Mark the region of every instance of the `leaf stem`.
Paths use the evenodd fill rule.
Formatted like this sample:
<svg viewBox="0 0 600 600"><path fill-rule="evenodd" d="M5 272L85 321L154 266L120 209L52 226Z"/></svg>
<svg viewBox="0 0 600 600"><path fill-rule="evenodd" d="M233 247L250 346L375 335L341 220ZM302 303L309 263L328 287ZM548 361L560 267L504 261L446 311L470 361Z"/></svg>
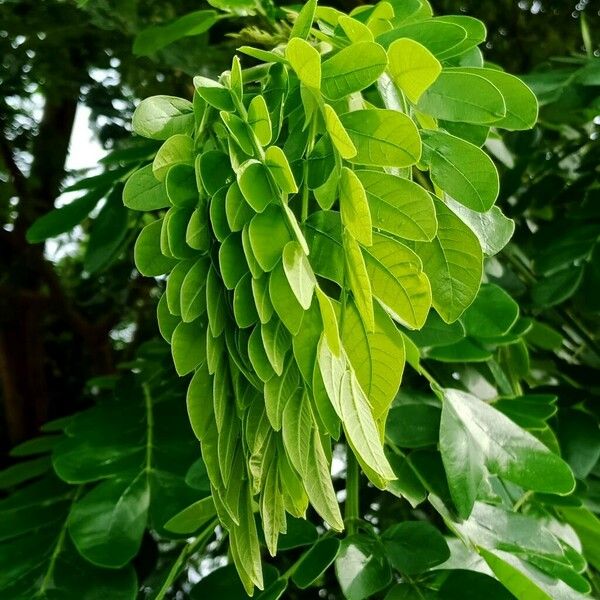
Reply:
<svg viewBox="0 0 600 600"><path fill-rule="evenodd" d="M356 533L357 529L357 523L360 518L359 493L360 489L360 475L358 462L349 445L347 443L346 464L346 489L345 512L345 520L347 527L348 535L352 535Z"/></svg>
<svg viewBox="0 0 600 600"><path fill-rule="evenodd" d="M57 538L56 543L49 562L48 567L45 573L39 589L36 596L44 597L45 593L52 582L55 568L58 557L63 549L68 527L68 516L65 520ZM78 486L72 498L71 506L73 506L80 496L84 486Z"/></svg>

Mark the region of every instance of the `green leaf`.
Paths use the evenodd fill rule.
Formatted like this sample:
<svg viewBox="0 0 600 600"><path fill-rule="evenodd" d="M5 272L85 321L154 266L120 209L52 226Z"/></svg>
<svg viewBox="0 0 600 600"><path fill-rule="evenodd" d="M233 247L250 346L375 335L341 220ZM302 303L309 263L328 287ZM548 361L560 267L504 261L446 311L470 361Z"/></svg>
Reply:
<svg viewBox="0 0 600 600"><path fill-rule="evenodd" d="M493 256L502 250L511 239L515 230L515 224L513 220L505 216L498 206L493 206L490 210L483 212L474 211L466 207L449 197L445 197L445 203L476 235L484 252L488 256Z"/></svg>
<svg viewBox="0 0 600 600"><path fill-rule="evenodd" d="M498 173L492 160L478 147L441 131L423 131L421 135L423 140L423 162L429 167L432 181L457 201L469 208L478 212L485 212L492 207L498 195L499 187Z"/></svg>
<svg viewBox="0 0 600 600"><path fill-rule="evenodd" d="M353 143L334 109L329 104L324 104L324 115L326 128L332 142L342 158L347 159L353 158L356 155L357 151Z"/></svg>
<svg viewBox="0 0 600 600"><path fill-rule="evenodd" d="M479 124L494 123L505 117L507 113L504 99L497 87L485 78L470 72L465 72L445 69L439 75L435 81L422 95L417 105L418 110L439 119Z"/></svg>
<svg viewBox="0 0 600 600"><path fill-rule="evenodd" d="M232 112L235 108L232 96L230 90L215 80L202 76L195 76L193 80L194 87L197 92L207 103L221 111Z"/></svg>
<svg viewBox="0 0 600 600"><path fill-rule="evenodd" d="M241 234L237 233L232 233L224 240L219 249L219 265L221 276L226 287L232 291L240 280L248 271L248 266L246 262L242 245Z"/></svg>
<svg viewBox="0 0 600 600"><path fill-rule="evenodd" d="M256 215L252 220L249 227L249 238L253 253L258 263L263 270L267 272L271 271L280 259L284 248L291 238L288 228L286 224L286 219L281 210L278 206L272 205L261 213Z"/></svg>
<svg viewBox="0 0 600 600"><path fill-rule="evenodd" d="M331 300L317 285L316 290L316 296L318 301L323 327L323 334L327 342L328 346L336 356L340 356L341 348L339 330L336 314Z"/></svg>
<svg viewBox="0 0 600 600"><path fill-rule="evenodd" d="M196 208L190 218L186 229L185 240L188 246L193 249L205 251L208 250L209 244L209 229L208 216L206 206L202 206L201 208Z"/></svg>
<svg viewBox="0 0 600 600"><path fill-rule="evenodd" d="M137 56L147 56L178 40L186 37L199 35L209 30L217 21L217 13L212 10L199 10L187 14L165 25L150 27L143 30L136 36L133 46L133 53Z"/></svg>
<svg viewBox="0 0 600 600"><path fill-rule="evenodd" d="M254 215L255 211L249 205L242 194L238 184L234 181L227 191L225 205L226 214L228 225L232 232L236 232L241 231Z"/></svg>
<svg viewBox="0 0 600 600"><path fill-rule="evenodd" d="M335 569L337 578L344 596L348 600L365 600L388 585L391 579L391 571L382 546L378 540L360 534L350 536L342 540L341 547L335 562Z"/></svg>
<svg viewBox="0 0 600 600"><path fill-rule="evenodd" d="M175 134L168 138L159 149L154 159L152 167L155 178L160 181L164 181L169 170L174 165L183 164L194 165L193 153L194 155L193 144L193 140L189 135L181 134Z"/></svg>
<svg viewBox="0 0 600 600"><path fill-rule="evenodd" d="M371 286L364 258L359 245L353 237L344 230L343 239L345 255L346 273L348 286L352 294L361 319L367 331L373 331L375 326L374 321L374 309Z"/></svg>
<svg viewBox="0 0 600 600"><path fill-rule="evenodd" d="M588 597L576 592L562 581L548 577L517 556L498 550L492 552L481 548L480 552L498 579L515 597L530 600L583 600Z"/></svg>
<svg viewBox="0 0 600 600"><path fill-rule="evenodd" d="M234 290L233 303L233 308L235 319L239 327L242 329L252 326L260 319L253 301L252 278L250 273L246 273L237 284Z"/></svg>
<svg viewBox="0 0 600 600"><path fill-rule="evenodd" d="M270 146L265 152L265 163L273 179L281 191L287 194L294 194L298 192L298 187L286 156L283 150L277 146Z"/></svg>
<svg viewBox="0 0 600 600"><path fill-rule="evenodd" d="M338 24L351 42L374 42L374 35L368 27L358 20L348 16L344 15L339 17Z"/></svg>
<svg viewBox="0 0 600 600"><path fill-rule="evenodd" d="M223 152L216 150L210 150L196 157L195 166L197 176L203 188L209 196L214 196L217 192L231 183L234 175L231 167L230 158Z"/></svg>
<svg viewBox="0 0 600 600"><path fill-rule="evenodd" d="M462 319L467 335L482 338L498 337L506 334L517 321L519 314L519 306L508 293L498 286L493 284L485 284L480 289L474 301L464 313Z"/></svg>
<svg viewBox="0 0 600 600"><path fill-rule="evenodd" d="M149 483L146 474L142 472L132 480L108 480L101 483L83 497L72 509L69 520L69 532L78 551L89 561L96 565L112 568L117 568L125 565L136 555L140 547L148 516L150 497Z"/></svg>
<svg viewBox="0 0 600 600"><path fill-rule="evenodd" d="M29 243L38 243L57 236L71 230L78 224L85 219L107 192L107 188L99 188L93 190L77 199L62 207L52 210L39 218L28 228L26 236Z"/></svg>
<svg viewBox="0 0 600 600"><path fill-rule="evenodd" d="M422 22L418 22L402 25L378 36L377 41L385 47L388 48L393 41L403 38L408 38L414 40L422 45L440 60L451 54L454 48L458 48L461 43L467 38L467 31L459 25L435 18Z"/></svg>
<svg viewBox="0 0 600 600"><path fill-rule="evenodd" d="M439 436L439 428L441 412L439 407L431 404L421 403L403 403L391 408L386 424L386 438L401 448L416 448L430 446L437 444Z"/></svg>
<svg viewBox="0 0 600 600"><path fill-rule="evenodd" d="M194 503L178 513L169 520L165 525L165 529L178 534L188 534L196 531L216 515L213 498L209 496Z"/></svg>
<svg viewBox="0 0 600 600"><path fill-rule="evenodd" d="M389 167L407 167L417 162L421 156L421 143L418 131L412 120L406 115L393 110L381 109L369 109L350 112L341 115L340 119L357 151L356 156L352 157L351 162L366 165Z"/></svg>
<svg viewBox="0 0 600 600"><path fill-rule="evenodd" d="M322 336L319 343L318 362L321 374L330 400L344 427L347 439L359 462L367 467L384 480L389 480L394 478L393 472L384 454L380 437L368 400L360 386L353 370L349 369L345 357L336 357L328 346L326 338Z"/></svg>
<svg viewBox="0 0 600 600"><path fill-rule="evenodd" d="M410 101L416 104L422 95L437 79L442 69L441 64L429 50L417 42L408 38L401 38L393 42L388 48L389 74L394 82L406 95Z"/></svg>
<svg viewBox="0 0 600 600"><path fill-rule="evenodd" d="M514 596L503 586L495 579L483 573L467 570L457 569L451 571L440 589L440 595L447 600L478 600L483 597L489 600L513 600Z"/></svg>
<svg viewBox="0 0 600 600"><path fill-rule="evenodd" d="M365 191L360 180L354 172L346 167L343 167L341 172L339 197L341 218L343 224L350 234L359 242L364 245L369 246L372 244L372 228L370 211Z"/></svg>
<svg viewBox="0 0 600 600"><path fill-rule="evenodd" d="M433 348L437 346L447 346L461 341L465 336L465 329L460 321L455 321L451 323L445 323L436 312L431 311L422 328L418 331L407 331L406 334L419 348Z"/></svg>
<svg viewBox="0 0 600 600"><path fill-rule="evenodd" d="M530 490L560 494L569 494L576 483L567 464L530 434L523 430L497 410L470 394L456 390L445 390L440 429L440 447L452 497L461 516L465 518L470 514L486 470Z"/></svg>
<svg viewBox="0 0 600 600"><path fill-rule="evenodd" d="M175 165L168 170L165 182L167 195L172 205L177 207L188 208L195 208L199 200L199 194L196 180L195 169L189 165L182 164Z"/></svg>
<svg viewBox="0 0 600 600"><path fill-rule="evenodd" d="M450 551L442 534L430 523L423 521L405 521L389 528L384 532L382 538L392 566L401 573L407 575L416 575L424 572L446 561L450 556Z"/></svg>
<svg viewBox="0 0 600 600"><path fill-rule="evenodd" d="M261 325L261 335L265 351L270 362L276 374L280 376L283 372L285 355L290 346L291 341L288 333L284 325L277 317L273 317L268 323Z"/></svg>
<svg viewBox="0 0 600 600"><path fill-rule="evenodd" d="M380 45L373 42L366 41L354 43L338 52L323 63L321 87L324 96L332 100L338 100L355 92L359 92L374 83L387 67L388 60L385 51Z"/></svg>
<svg viewBox="0 0 600 600"><path fill-rule="evenodd" d="M523 130L530 129L535 125L538 115L538 103L535 95L526 84L517 77L496 69L465 67L448 70L448 71L472 74L484 78L495 86L501 93L506 106L506 115L494 123L495 126L510 130Z"/></svg>
<svg viewBox="0 0 600 600"><path fill-rule="evenodd" d="M248 108L248 122L261 145L266 146L270 143L272 136L272 127L268 109L264 97L261 95L257 95L252 99Z"/></svg>
<svg viewBox="0 0 600 600"><path fill-rule="evenodd" d="M399 389L405 360L403 337L389 317L379 305L374 306L374 323L372 331L368 331L353 301L348 301L344 312L342 337L347 354L361 388L365 392L376 419L384 417Z"/></svg>
<svg viewBox="0 0 600 600"><path fill-rule="evenodd" d="M277 199L278 195L274 189L270 178L268 169L261 163L253 159L245 162L240 168L237 173L238 184L243 195L248 203L256 212L261 213L272 203Z"/></svg>
<svg viewBox="0 0 600 600"><path fill-rule="evenodd" d="M306 255L298 242L292 241L287 243L283 250L282 262L284 271L293 292L301 306L306 310L310 307L312 300L314 289L316 285L316 279Z"/></svg>
<svg viewBox="0 0 600 600"><path fill-rule="evenodd" d="M206 311L206 283L210 266L210 260L206 257L202 257L195 262L186 273L182 283L180 294L180 310L183 322L192 322Z"/></svg>
<svg viewBox="0 0 600 600"><path fill-rule="evenodd" d="M435 308L445 322L451 323L459 317L475 298L481 282L483 267L483 256L478 240L468 227L441 202L436 202L438 229L435 239L430 243L418 242L414 245L415 251L421 259L425 272L431 283L432 301Z"/></svg>
<svg viewBox="0 0 600 600"><path fill-rule="evenodd" d="M341 545L337 538L326 538L320 540L301 557L298 562L292 578L295 585L301 589L305 589L309 587L319 579L336 559Z"/></svg>
<svg viewBox="0 0 600 600"><path fill-rule="evenodd" d="M431 241L435 236L437 229L436 213L431 195L424 190L421 186L407 179L383 172L366 170L357 170L356 174L362 183L366 191L374 226L378 228L408 240L425 241Z"/></svg>
<svg viewBox="0 0 600 600"><path fill-rule="evenodd" d="M423 273L421 260L414 252L401 243L381 234L374 234L372 246L362 249L374 296L380 301L392 318L401 324L417 329L424 324L431 305L431 289L427 276Z"/></svg>
<svg viewBox="0 0 600 600"><path fill-rule="evenodd" d="M310 473L310 477L306 477L304 481L307 493L315 509L332 528L337 531L343 531L344 525L331 478L331 468L326 456L317 428L313 427L310 436L309 448L306 465L306 472Z"/></svg>
<svg viewBox="0 0 600 600"><path fill-rule="evenodd" d="M319 89L321 85L321 58L319 52L309 43L299 37L292 37L286 46L285 55L287 60L301 82L309 88Z"/></svg>
<svg viewBox="0 0 600 600"><path fill-rule="evenodd" d="M125 206L133 210L146 211L150 211L168 207L170 204L166 191L164 183L158 180L154 177L152 165L149 164L134 172L128 179L123 190L123 202Z"/></svg>
<svg viewBox="0 0 600 600"><path fill-rule="evenodd" d="M178 375L182 376L191 372L205 360L206 356L206 349L205 332L202 324L197 320L190 323L182 322L178 324L173 333L171 341L171 347L174 365Z"/></svg>
<svg viewBox="0 0 600 600"><path fill-rule="evenodd" d="M309 35L314 19L317 6L317 0L310 0L304 3L294 22L292 29L290 33L290 38L298 37L299 38L306 39Z"/></svg>
<svg viewBox="0 0 600 600"><path fill-rule="evenodd" d="M232 149L231 145L232 141L235 142L244 155L253 156L255 153L255 148L253 140L254 135L250 125L235 114L221 111L220 117L226 128L230 137L230 152L234 155L237 150Z"/></svg>
<svg viewBox="0 0 600 600"><path fill-rule="evenodd" d="M162 275L170 271L177 263L175 259L166 257L161 253L160 240L163 219L159 219L144 227L140 233L135 244L134 251L134 257L136 266L141 274L149 277Z"/></svg>
<svg viewBox="0 0 600 600"><path fill-rule="evenodd" d="M137 106L132 119L132 125L135 133L144 137L157 140L166 140L173 135L180 134L190 135L193 131L194 123L193 104L186 99L170 96L160 95L146 98Z"/></svg>
<svg viewBox="0 0 600 600"><path fill-rule="evenodd" d="M272 305L275 311L281 320L292 335L297 335L301 327L304 314L304 309L300 304L289 282L281 262L280 261L272 271L269 278L269 293Z"/></svg>

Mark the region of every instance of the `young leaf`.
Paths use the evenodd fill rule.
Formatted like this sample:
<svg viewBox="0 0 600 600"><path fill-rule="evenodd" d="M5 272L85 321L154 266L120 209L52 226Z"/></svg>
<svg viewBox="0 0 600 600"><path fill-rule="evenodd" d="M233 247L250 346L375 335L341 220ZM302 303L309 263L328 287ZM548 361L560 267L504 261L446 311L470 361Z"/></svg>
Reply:
<svg viewBox="0 0 600 600"><path fill-rule="evenodd" d="M306 255L298 242L291 241L286 244L283 251L282 262L284 271L293 292L301 306L306 310L310 307L312 300L314 289L316 285L316 279Z"/></svg>
<svg viewBox="0 0 600 600"><path fill-rule="evenodd" d="M358 153L350 161L359 164L388 167L407 167L417 162L421 155L421 141L416 127L413 122L408 116L393 110L383 109L354 110L339 117Z"/></svg>
<svg viewBox="0 0 600 600"><path fill-rule="evenodd" d="M364 245L369 246L372 244L372 227L370 210L365 191L360 180L354 172L346 167L343 167L341 172L340 187L340 210L342 222L345 227L356 240Z"/></svg>
<svg viewBox="0 0 600 600"><path fill-rule="evenodd" d="M317 0L310 0L304 3L300 11L297 16L291 31L290 34L290 38L299 37L297 38L305 39L309 36L317 7Z"/></svg>
<svg viewBox="0 0 600 600"><path fill-rule="evenodd" d="M321 84L321 58L318 51L310 44L300 37L291 38L286 47L285 56L301 82L308 87L319 90Z"/></svg>
<svg viewBox="0 0 600 600"><path fill-rule="evenodd" d="M362 183L366 191L374 227L408 240L425 241L431 241L435 236L437 229L437 222L435 210L431 195L419 185L407 179L379 171L357 170L356 174Z"/></svg>
<svg viewBox="0 0 600 600"><path fill-rule="evenodd" d="M358 311L365 328L369 331L373 331L374 327L373 300L371 286L363 255L362 255L360 247L356 240L344 230L343 239L345 256L346 272L348 286L352 293Z"/></svg>
<svg viewBox="0 0 600 600"><path fill-rule="evenodd" d="M261 163L255 160L249 160L242 164L237 173L237 179L239 187L247 202L256 212L261 213L277 198L277 193L273 188L268 169Z"/></svg>
<svg viewBox="0 0 600 600"><path fill-rule="evenodd" d="M324 115L326 128L333 144L342 158L347 159L353 158L357 152L356 148L342 124L335 110L330 105L326 104L324 106Z"/></svg>
<svg viewBox="0 0 600 600"><path fill-rule="evenodd" d="M355 92L359 92L374 83L387 67L387 57L385 51L380 45L373 42L357 42L343 49L324 62L322 66L322 75L321 88L324 96L332 100L338 100Z"/></svg>
<svg viewBox="0 0 600 600"><path fill-rule="evenodd" d="M272 136L272 129L268 109L263 95L257 95L252 100L248 108L248 122L262 146L266 146L270 143Z"/></svg>
<svg viewBox="0 0 600 600"><path fill-rule="evenodd" d="M388 48L389 74L394 82L406 95L410 101L416 104L422 95L436 80L442 69L441 64L426 48L417 42L408 38L395 40Z"/></svg>
<svg viewBox="0 0 600 600"><path fill-rule="evenodd" d="M411 328L418 329L424 324L431 305L431 289L429 281L422 269L422 263L418 256L403 244L381 234L373 234L373 246L362 249L374 296L378 299L395 320Z"/></svg>
<svg viewBox="0 0 600 600"><path fill-rule="evenodd" d="M398 391L402 377L405 359L404 343L402 335L382 308L376 304L374 308L374 325L371 331L367 329L353 301L347 301L344 313L342 337L349 361L355 371L358 382L368 398L375 418L378 419L386 415L389 408Z"/></svg>
<svg viewBox="0 0 600 600"><path fill-rule="evenodd" d="M232 112L235 108L231 92L224 86L218 82L203 76L195 76L193 80L194 86L199 95L209 104L222 111Z"/></svg>

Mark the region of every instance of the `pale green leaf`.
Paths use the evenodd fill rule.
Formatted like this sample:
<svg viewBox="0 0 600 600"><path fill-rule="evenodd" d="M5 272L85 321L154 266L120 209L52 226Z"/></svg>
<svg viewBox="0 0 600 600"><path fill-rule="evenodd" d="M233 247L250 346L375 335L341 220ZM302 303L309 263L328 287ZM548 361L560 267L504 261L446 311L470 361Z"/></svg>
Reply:
<svg viewBox="0 0 600 600"><path fill-rule="evenodd" d="M383 72L387 66L387 56L384 49L380 45L373 42L356 42L338 52L323 63L321 87L324 96L333 100L337 100L366 88L376 81Z"/></svg>
<svg viewBox="0 0 600 600"><path fill-rule="evenodd" d="M420 241L429 241L433 239L437 230L437 222L435 210L431 195L419 185L409 180L390 174L378 171L358 170L356 174L364 186L368 198L373 226L405 239Z"/></svg>
<svg viewBox="0 0 600 600"><path fill-rule="evenodd" d="M352 141L347 133L334 109L330 105L326 104L324 106L324 115L326 128L333 144L342 158L349 159L355 156L357 151Z"/></svg>
<svg viewBox="0 0 600 600"><path fill-rule="evenodd" d="M373 234L373 246L362 249L374 296L378 299L393 318L400 323L411 328L418 329L424 324L431 305L431 289L429 281L423 270L423 266L418 256L406 246L397 241L380 234Z"/></svg>
<svg viewBox="0 0 600 600"><path fill-rule="evenodd" d="M422 94L435 82L442 69L441 64L429 50L417 42L408 38L402 38L393 42L388 49L389 68L388 72L394 82L406 95L411 102L417 103Z"/></svg>
<svg viewBox="0 0 600 600"><path fill-rule="evenodd" d="M356 240L364 245L369 246L372 244L372 227L370 210L365 191L361 182L357 175L351 170L344 166L341 172L339 197L341 218L343 225Z"/></svg>
<svg viewBox="0 0 600 600"><path fill-rule="evenodd" d="M310 307L316 282L315 277L307 257L299 243L294 241L289 241L284 248L282 258L284 271L293 292L301 306L306 310Z"/></svg>
<svg viewBox="0 0 600 600"><path fill-rule="evenodd" d="M303 39L294 36L287 44L285 52L285 56L301 82L308 87L319 90L321 84L321 58L318 51L310 44Z"/></svg>
<svg viewBox="0 0 600 600"><path fill-rule="evenodd" d="M351 162L366 165L390 167L407 167L417 162L421 156L421 141L416 126L408 116L394 110L382 109L364 109L343 114L340 119L357 151Z"/></svg>

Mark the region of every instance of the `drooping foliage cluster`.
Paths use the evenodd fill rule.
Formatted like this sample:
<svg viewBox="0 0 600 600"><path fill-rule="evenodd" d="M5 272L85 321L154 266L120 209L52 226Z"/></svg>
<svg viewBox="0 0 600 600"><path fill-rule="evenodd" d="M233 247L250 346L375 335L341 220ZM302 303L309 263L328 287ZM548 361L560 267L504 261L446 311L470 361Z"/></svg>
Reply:
<svg viewBox="0 0 600 600"><path fill-rule="evenodd" d="M595 282L594 139L588 139L597 91L597 62L578 60L569 70L541 72L526 79L541 101L543 123L552 126L529 133L537 118L536 96L520 80L485 62L478 47L486 38L483 24L466 16L434 17L425 2L384 2L346 14L308 2L288 26L278 22L269 45L241 47L230 68L217 79L196 75L189 99L157 95L141 102L133 118L134 131L144 138L107 156L105 173L74 184L85 196L37 221L27 234L32 241L46 239L78 223L106 196L85 256L90 273L120 258L139 230L134 252L137 269L165 289L158 302L158 328L169 345L178 380L162 343L148 345L118 376L90 381L97 406L46 427L47 434L15 449L15 456L35 457L0 474L1 487L18 489L0 505L6 523L0 553L7 565L0 587L9 597L76 597L86 585L110 598L135 598L140 584L155 598L168 597L191 563L203 575L201 561L229 553L244 588L228 565L181 589L192 597L238 597L258 586L260 598L313 597L317 584L338 598L463 598L466 588L494 598L579 598L590 591L586 560L598 568L595 467L599 450L592 383L599 356L593 334L597 310L580 304ZM177 36L197 35L217 23L219 13L207 10L137 37L153 51ZM151 536L165 545L158 573L148 577L130 566L145 550ZM332 457L346 467L345 484L331 467ZM577 115L564 130L565 106ZM567 210L572 226L552 220ZM231 4L228 15L254 10ZM501 187L504 213L494 205ZM360 480L357 462L370 483Z"/></svg>

